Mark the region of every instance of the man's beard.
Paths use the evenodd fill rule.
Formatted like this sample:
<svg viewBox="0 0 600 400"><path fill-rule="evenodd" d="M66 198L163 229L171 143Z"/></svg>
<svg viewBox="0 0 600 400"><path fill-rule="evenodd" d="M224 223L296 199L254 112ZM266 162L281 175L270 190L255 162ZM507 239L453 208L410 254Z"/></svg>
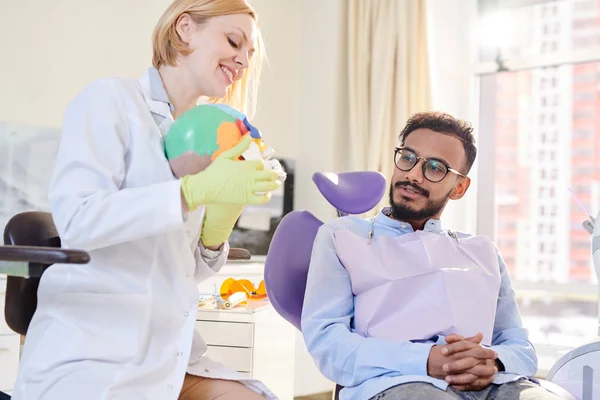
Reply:
<svg viewBox="0 0 600 400"><path fill-rule="evenodd" d="M452 190L445 196L438 200L432 200L429 198L430 192L412 183L406 181L404 182L396 182L396 184L391 184L389 192L389 200L392 212L390 216L396 220L405 222L418 221L424 221L432 218L440 213L446 205ZM427 203L425 207L419 210L416 210L404 203L395 203L394 198L394 187L398 188L402 186L410 187L422 194L427 199Z"/></svg>

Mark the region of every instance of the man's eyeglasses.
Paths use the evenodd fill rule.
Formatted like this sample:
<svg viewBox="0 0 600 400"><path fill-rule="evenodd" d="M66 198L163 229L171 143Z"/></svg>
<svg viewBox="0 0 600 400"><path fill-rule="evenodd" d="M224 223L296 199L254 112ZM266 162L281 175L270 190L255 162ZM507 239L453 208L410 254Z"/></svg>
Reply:
<svg viewBox="0 0 600 400"><path fill-rule="evenodd" d="M418 164L419 160L423 159L422 169L424 177L428 180L435 183L442 181L450 171L462 177L466 177L465 175L450 167L440 160L434 159L426 159L417 155L410 150L402 148L395 148L394 161L397 168L403 171L410 171L414 166Z"/></svg>

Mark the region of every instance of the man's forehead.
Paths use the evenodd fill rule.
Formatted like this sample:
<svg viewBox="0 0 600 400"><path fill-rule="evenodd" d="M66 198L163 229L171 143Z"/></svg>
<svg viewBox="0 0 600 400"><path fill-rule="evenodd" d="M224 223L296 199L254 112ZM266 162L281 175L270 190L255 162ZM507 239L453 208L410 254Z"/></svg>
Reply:
<svg viewBox="0 0 600 400"><path fill-rule="evenodd" d="M462 163L465 156L463 145L459 138L451 134L437 132L427 129L417 129L409 134L404 141L404 147L408 147L417 153L417 155L427 158L435 158L444 160L449 163L454 167L457 167L459 163Z"/></svg>

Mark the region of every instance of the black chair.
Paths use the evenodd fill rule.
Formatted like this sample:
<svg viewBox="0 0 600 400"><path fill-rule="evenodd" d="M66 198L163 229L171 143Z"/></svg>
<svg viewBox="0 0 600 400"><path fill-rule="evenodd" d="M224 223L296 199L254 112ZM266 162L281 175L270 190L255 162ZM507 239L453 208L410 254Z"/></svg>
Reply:
<svg viewBox="0 0 600 400"><path fill-rule="evenodd" d="M0 246L0 273L7 275L6 299L4 312L7 324L12 330L21 335L25 335L37 306L37 291L42 274L51 265L57 263L84 264L89 262L90 258L87 252L77 250L61 249L61 244L50 214L42 212L24 212L11 218L5 228L4 235L4 246ZM0 392L0 400L11 399L8 395Z"/></svg>
<svg viewBox="0 0 600 400"><path fill-rule="evenodd" d="M37 291L42 273L51 265L55 263L71 263L80 264L89 262L89 254L79 251L61 249L61 243L55 228L51 215L44 212L26 212L16 215L8 221L4 231L4 240L5 248L3 253L5 261L8 254L14 254L13 261L20 258L28 263L28 271L20 275L8 275L5 299L5 318L8 325L12 330L21 335L25 335L37 306Z"/></svg>

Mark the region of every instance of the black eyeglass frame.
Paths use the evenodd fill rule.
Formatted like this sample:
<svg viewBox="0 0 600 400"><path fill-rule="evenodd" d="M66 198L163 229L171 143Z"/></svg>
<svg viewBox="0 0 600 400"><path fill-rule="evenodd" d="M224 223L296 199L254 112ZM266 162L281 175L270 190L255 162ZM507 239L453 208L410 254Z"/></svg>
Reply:
<svg viewBox="0 0 600 400"><path fill-rule="evenodd" d="M438 183L445 179L449 172L451 172L459 176L466 178L466 175L462 174L457 170L452 168L447 164L441 160L433 158L429 159L419 156L409 149L402 147L398 147L394 149L394 161L395 167L402 171L407 172L411 170L418 164L420 160L423 160L422 167L422 171L424 178L433 183ZM426 176L426 166L429 161L434 161L442 165L446 168L446 172L442 178L436 181L432 180ZM398 159L398 154L404 150L409 152L415 156L415 162L410 168L406 169L400 168L397 163Z"/></svg>

